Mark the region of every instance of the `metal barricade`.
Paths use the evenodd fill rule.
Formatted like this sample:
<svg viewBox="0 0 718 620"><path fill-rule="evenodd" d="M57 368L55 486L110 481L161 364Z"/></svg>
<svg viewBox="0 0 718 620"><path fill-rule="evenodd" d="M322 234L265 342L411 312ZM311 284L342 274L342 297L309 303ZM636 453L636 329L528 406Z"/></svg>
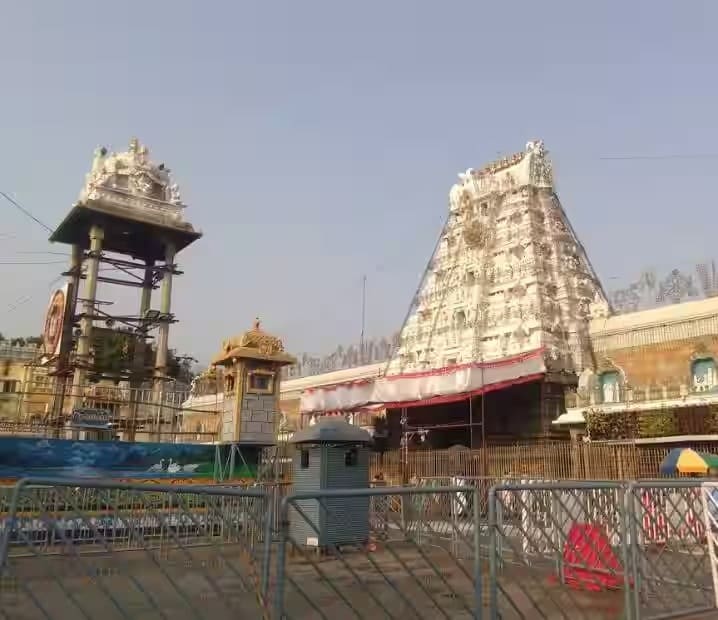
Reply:
<svg viewBox="0 0 718 620"><path fill-rule="evenodd" d="M542 617L591 618L612 619L621 617L626 602L625 587L631 580L623 561L627 553L625 527L621 515L624 488L618 483L532 483L501 485L494 488L490 496L489 606L493 614L504 619ZM513 518L499 518L507 511ZM508 503L511 507L510 511L503 510Z"/></svg>
<svg viewBox="0 0 718 620"><path fill-rule="evenodd" d="M254 486L166 486L90 481L27 480L0 495L0 618L31 620L37 618L142 619L227 618L476 618L499 619L564 618L654 620L718 612L718 482L664 480L635 483L528 481L500 483L486 492L487 478L420 479L419 486L343 490L291 493L287 484L258 483ZM328 545L318 528L342 530L349 537Z"/></svg>
<svg viewBox="0 0 718 620"><path fill-rule="evenodd" d="M380 488L291 494L284 500L281 510L283 525L277 557L277 573L274 612L274 618L375 618L474 618L481 608L481 568L476 551L480 532L472 524L478 520L475 514L471 519L471 526L460 529L436 507L448 506L457 492L466 490L459 487L418 487ZM339 508L343 501L366 497L369 505L381 506L379 520L376 509L369 523L380 525L380 533L370 528L367 540L345 544L336 544L312 549L306 547L307 538L300 539L292 534L289 519L301 519L304 531L312 529L320 540L316 515L322 510L322 528L342 527L346 513ZM407 506L420 507L409 516ZM404 510L392 510L391 506L405 506ZM455 553L460 543L462 554Z"/></svg>
<svg viewBox="0 0 718 620"><path fill-rule="evenodd" d="M708 550L701 487L695 480L664 480L628 484L627 510L629 525L631 561L634 571L633 617L649 619L672 617L715 610L715 597Z"/></svg>
<svg viewBox="0 0 718 620"><path fill-rule="evenodd" d="M703 512L703 520L706 533L706 540L713 584L714 604L718 610L718 482L709 482L701 485L701 501Z"/></svg>
<svg viewBox="0 0 718 620"><path fill-rule="evenodd" d="M267 590L269 545L265 544L271 524L271 503L264 491L238 488L129 484L81 479L66 481L33 479L19 482L3 507L4 517L0 534L0 570L2 577L0 608L5 617L27 620L81 618L111 620L122 618L192 618L233 619L266 617L264 602Z"/></svg>

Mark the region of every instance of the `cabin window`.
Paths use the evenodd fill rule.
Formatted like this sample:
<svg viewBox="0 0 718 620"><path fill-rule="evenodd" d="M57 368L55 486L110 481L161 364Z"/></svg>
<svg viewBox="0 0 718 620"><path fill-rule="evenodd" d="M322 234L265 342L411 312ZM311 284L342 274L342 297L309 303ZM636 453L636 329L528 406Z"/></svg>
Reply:
<svg viewBox="0 0 718 620"><path fill-rule="evenodd" d="M603 403L617 403L620 399L620 374L616 371L609 371L601 374L599 378L599 382L602 400Z"/></svg>
<svg viewBox="0 0 718 620"><path fill-rule="evenodd" d="M345 451L345 467L353 467L357 466L358 462L358 452L357 448L353 448Z"/></svg>
<svg viewBox="0 0 718 620"><path fill-rule="evenodd" d="M300 454L301 462L301 469L307 469L309 466L309 451L307 450L301 450L301 456Z"/></svg>
<svg viewBox="0 0 718 620"><path fill-rule="evenodd" d="M702 391L709 390L716 386L716 366L715 361L711 358L696 359L691 366L693 388L698 391Z"/></svg>
<svg viewBox="0 0 718 620"><path fill-rule="evenodd" d="M251 372L248 374L247 385L247 393L271 394L274 390L274 372L256 370Z"/></svg>

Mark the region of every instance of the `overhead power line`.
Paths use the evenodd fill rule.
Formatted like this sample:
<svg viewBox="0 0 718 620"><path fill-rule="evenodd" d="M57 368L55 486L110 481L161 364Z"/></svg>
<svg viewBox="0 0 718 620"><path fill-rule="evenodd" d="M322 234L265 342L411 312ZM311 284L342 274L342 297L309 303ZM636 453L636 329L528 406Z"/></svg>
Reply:
<svg viewBox="0 0 718 620"><path fill-rule="evenodd" d="M52 261L0 261L0 265L44 265L63 264L67 261L54 260Z"/></svg>
<svg viewBox="0 0 718 620"><path fill-rule="evenodd" d="M608 156L602 156L597 159L601 160L701 160L718 159L718 154L674 154L672 155L630 155Z"/></svg>
<svg viewBox="0 0 718 620"><path fill-rule="evenodd" d="M29 211L22 206L15 200L6 193L0 190L0 195L21 212L27 217L31 219L38 224L43 227L46 231L50 233L54 232L53 229L48 226L36 217Z"/></svg>
<svg viewBox="0 0 718 620"><path fill-rule="evenodd" d="M69 256L71 255L67 252L44 251L24 251L20 250L14 253L19 254L36 254L64 256Z"/></svg>
<svg viewBox="0 0 718 620"><path fill-rule="evenodd" d="M24 295L18 298L14 301L7 305L6 311L2 314L8 314L20 307L31 301L35 298L36 294L30 295ZM48 285L48 289L52 287L61 280L62 280L62 276L59 276L50 281Z"/></svg>

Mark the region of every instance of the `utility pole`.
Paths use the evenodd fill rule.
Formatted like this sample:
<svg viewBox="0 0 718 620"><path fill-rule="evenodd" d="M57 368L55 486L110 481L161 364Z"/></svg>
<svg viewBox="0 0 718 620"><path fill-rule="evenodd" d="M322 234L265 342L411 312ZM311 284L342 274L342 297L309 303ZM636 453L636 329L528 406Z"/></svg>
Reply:
<svg viewBox="0 0 718 620"><path fill-rule="evenodd" d="M366 290L367 276L363 274L362 281L362 290L361 313L361 321L360 344L360 364L365 364L365 347L364 343L365 339L365 331L366 309Z"/></svg>

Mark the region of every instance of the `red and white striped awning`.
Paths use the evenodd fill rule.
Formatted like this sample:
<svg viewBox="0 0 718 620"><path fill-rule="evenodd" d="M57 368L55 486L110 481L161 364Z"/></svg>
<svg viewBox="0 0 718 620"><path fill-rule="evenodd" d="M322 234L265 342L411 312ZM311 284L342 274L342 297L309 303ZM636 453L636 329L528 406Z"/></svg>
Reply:
<svg viewBox="0 0 718 620"><path fill-rule="evenodd" d="M348 413L375 406L381 408L399 408L429 405L449 402L527 382L538 380L546 373L543 348L498 360L460 364L437 369L386 376L375 379L365 379L307 389L301 394L300 411L306 414L338 411Z"/></svg>

